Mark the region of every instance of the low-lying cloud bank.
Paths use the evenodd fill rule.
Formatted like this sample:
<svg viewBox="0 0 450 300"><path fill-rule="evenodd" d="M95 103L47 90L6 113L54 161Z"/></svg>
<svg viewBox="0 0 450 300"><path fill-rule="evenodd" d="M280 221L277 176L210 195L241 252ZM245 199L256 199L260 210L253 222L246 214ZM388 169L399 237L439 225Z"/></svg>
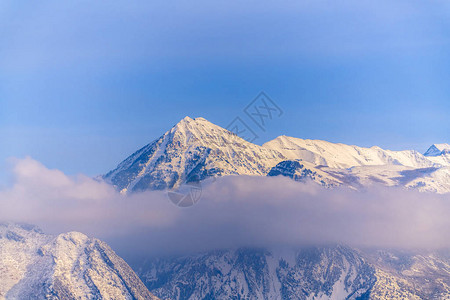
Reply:
<svg viewBox="0 0 450 300"><path fill-rule="evenodd" d="M283 177L260 177L234 176L220 178L214 182L204 182L202 197L196 205L188 208L180 208L171 203L165 192L148 192L126 196L120 194L107 184L82 175L71 177L57 170L51 170L30 158L15 161L13 168L14 185L0 190L0 221L26 222L39 225L47 232L79 231L105 240L121 253L131 255L146 255L166 253L183 253L221 248L249 246L268 246L341 243L357 246L420 248L432 249L450 247L450 196L417 192L398 188L372 187L362 193L343 188L325 189L313 183L299 183Z"/></svg>

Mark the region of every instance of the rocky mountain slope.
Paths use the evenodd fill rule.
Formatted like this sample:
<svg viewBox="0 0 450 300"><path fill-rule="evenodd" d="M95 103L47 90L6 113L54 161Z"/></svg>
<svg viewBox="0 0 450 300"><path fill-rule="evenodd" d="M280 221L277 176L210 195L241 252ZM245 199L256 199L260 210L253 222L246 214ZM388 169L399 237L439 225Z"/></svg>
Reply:
<svg viewBox="0 0 450 300"><path fill-rule="evenodd" d="M328 247L307 247L295 250L278 250L244 249L211 252L190 256L152 260L148 261L138 272L146 285L154 294L164 299L333 299L339 300L346 299L448 299L450 295L450 258L434 254L418 254L395 251L386 251L372 250L362 251L341 246L332 246Z"/></svg>
<svg viewBox="0 0 450 300"><path fill-rule="evenodd" d="M163 298L180 299L313 299L327 299L333 295L334 299L356 299L366 293L375 282L374 269L366 263L352 250L342 247L334 248L316 248L304 249L298 252L278 252L258 249L240 249L232 251L219 251L174 259L150 261L145 265L140 273L145 284L156 294Z"/></svg>
<svg viewBox="0 0 450 300"><path fill-rule="evenodd" d="M310 140L281 136L260 146L247 142L229 131L200 118L193 119L186 117L158 139L139 150L119 164L117 168L103 176L104 180L114 185L123 193L150 190L172 189L191 181L200 181L209 177L231 175L276 176L280 175L287 176L299 181L312 180L324 186L329 187L344 185L356 189L372 184L382 184L390 186L400 186L441 193L450 192L450 152L448 144L438 144L431 146L425 156L413 150L397 151L386 150L376 147L367 148L316 140ZM290 170L295 164L295 170Z"/></svg>
<svg viewBox="0 0 450 300"><path fill-rule="evenodd" d="M34 226L14 224L0 224L0 299L159 299L151 294L131 268L104 243L96 239L92 239L80 233L72 232L53 236L47 235Z"/></svg>

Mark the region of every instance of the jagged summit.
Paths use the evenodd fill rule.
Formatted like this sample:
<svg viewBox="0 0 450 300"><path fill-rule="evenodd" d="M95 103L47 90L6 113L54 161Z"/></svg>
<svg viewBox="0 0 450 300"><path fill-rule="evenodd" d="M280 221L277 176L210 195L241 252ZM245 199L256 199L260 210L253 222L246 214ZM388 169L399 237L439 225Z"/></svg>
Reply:
<svg viewBox="0 0 450 300"><path fill-rule="evenodd" d="M424 154L424 156L436 156L448 154L450 153L450 144L443 143L441 144L433 144Z"/></svg>

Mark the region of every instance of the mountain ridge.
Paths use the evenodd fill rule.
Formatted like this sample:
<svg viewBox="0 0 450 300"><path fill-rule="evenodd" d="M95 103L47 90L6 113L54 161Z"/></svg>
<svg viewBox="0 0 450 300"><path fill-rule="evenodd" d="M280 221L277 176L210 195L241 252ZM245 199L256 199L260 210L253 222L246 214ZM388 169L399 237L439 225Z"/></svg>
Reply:
<svg viewBox="0 0 450 300"><path fill-rule="evenodd" d="M226 129L212 123L201 117L195 118L185 117L159 138L134 153L119 164L117 168L102 176L105 181L113 185L123 193L156 190L172 189L190 181L200 181L209 177L235 175L267 176L284 161L301 161L303 170L294 177L299 181L311 180L327 187L345 185L355 188L375 183L390 185L403 185L409 188L442 193L450 192L450 154L443 153L438 156L426 156L414 150L391 151L375 146L369 148L317 140L295 138L282 135L260 146L247 141ZM406 174L417 174L416 178L401 179ZM433 170L433 172L410 172L421 169ZM438 148L445 144L436 144ZM277 173L283 176L283 171Z"/></svg>
<svg viewBox="0 0 450 300"><path fill-rule="evenodd" d="M445 155L450 153L450 144L442 143L440 144L433 144L424 154L424 156L436 156Z"/></svg>
<svg viewBox="0 0 450 300"><path fill-rule="evenodd" d="M414 252L395 250L357 249L339 245L331 246L310 246L288 249L274 249L244 248L212 251L193 255L149 260L139 269L138 273L148 288L155 294L164 299L277 299L333 299L337 300L348 299L356 300L373 299L446 299L450 296L449 280L450 262L447 256L438 253Z"/></svg>

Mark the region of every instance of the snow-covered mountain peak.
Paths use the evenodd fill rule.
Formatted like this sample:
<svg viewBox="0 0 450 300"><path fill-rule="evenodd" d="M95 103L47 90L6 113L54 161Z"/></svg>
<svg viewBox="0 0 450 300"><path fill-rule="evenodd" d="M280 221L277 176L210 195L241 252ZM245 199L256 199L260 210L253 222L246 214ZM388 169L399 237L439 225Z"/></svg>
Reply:
<svg viewBox="0 0 450 300"><path fill-rule="evenodd" d="M172 129L167 132L164 136L169 135L175 135L184 136L187 138L193 137L197 139L191 140L187 139L182 142L189 143L202 143L204 138L209 139L204 142L209 142L210 139L216 139L224 135L233 135L232 133L225 129L208 121L205 119L200 117L193 119L187 116L175 125ZM234 140L237 136L233 136Z"/></svg>
<svg viewBox="0 0 450 300"><path fill-rule="evenodd" d="M227 144L248 145L253 145L230 131L217 125L212 123L201 117L194 118L194 119L187 116L180 121L161 137L164 139L168 138L171 139L175 138L180 143L187 146L197 146L201 145L206 147L217 148L223 147Z"/></svg>
<svg viewBox="0 0 450 300"><path fill-rule="evenodd" d="M184 122L182 121L189 122L194 120L190 117L188 116L187 116L186 116L179 122Z"/></svg>
<svg viewBox="0 0 450 300"><path fill-rule="evenodd" d="M261 146L248 142L230 131L212 123L203 118L194 118L186 117L159 138L136 152L119 164L117 168L102 177L123 193L150 190L159 190L175 188L183 183L200 180L213 176L234 175L246 175L265 176L269 174L281 174L302 180L309 178L325 186L349 185L356 188L372 181L389 185L408 184L420 187L421 190L435 190L446 193L450 188L450 184L440 180L448 177L448 169L443 169L438 172L433 172L443 167L450 166L450 155L425 156L415 150L393 151L374 146L369 148L317 140L295 138L283 135ZM292 166L291 161L301 161L301 168L285 171ZM435 147L443 150L448 144L441 144ZM418 169L413 179L411 169ZM407 179L404 174L409 174Z"/></svg>
<svg viewBox="0 0 450 300"><path fill-rule="evenodd" d="M200 180L213 176L228 175L266 175L270 169L285 158L279 152L256 145L246 141L235 134L202 118L194 118L186 117L158 139L139 150L120 163L116 169L103 176L106 181L112 183L123 193L131 191L142 191L152 189L169 189L191 179Z"/></svg>
<svg viewBox="0 0 450 300"><path fill-rule="evenodd" d="M450 153L450 144L444 143L440 143L442 144L434 144L425 152L424 156L436 156L448 154Z"/></svg>
<svg viewBox="0 0 450 300"><path fill-rule="evenodd" d="M69 232L58 235L54 241L55 245L68 244L72 245L73 247L77 247L85 244L89 239L85 234L78 232Z"/></svg>
<svg viewBox="0 0 450 300"><path fill-rule="evenodd" d="M217 126L216 125L212 123L205 119L206 118L200 117L192 118L188 116L186 116L178 122L174 127L175 127L178 125L194 124L207 123L213 126Z"/></svg>
<svg viewBox="0 0 450 300"><path fill-rule="evenodd" d="M0 299L157 299L146 288L134 272L106 243L77 232L64 233L57 236L46 235L37 227L25 224L3 223L0 227Z"/></svg>

